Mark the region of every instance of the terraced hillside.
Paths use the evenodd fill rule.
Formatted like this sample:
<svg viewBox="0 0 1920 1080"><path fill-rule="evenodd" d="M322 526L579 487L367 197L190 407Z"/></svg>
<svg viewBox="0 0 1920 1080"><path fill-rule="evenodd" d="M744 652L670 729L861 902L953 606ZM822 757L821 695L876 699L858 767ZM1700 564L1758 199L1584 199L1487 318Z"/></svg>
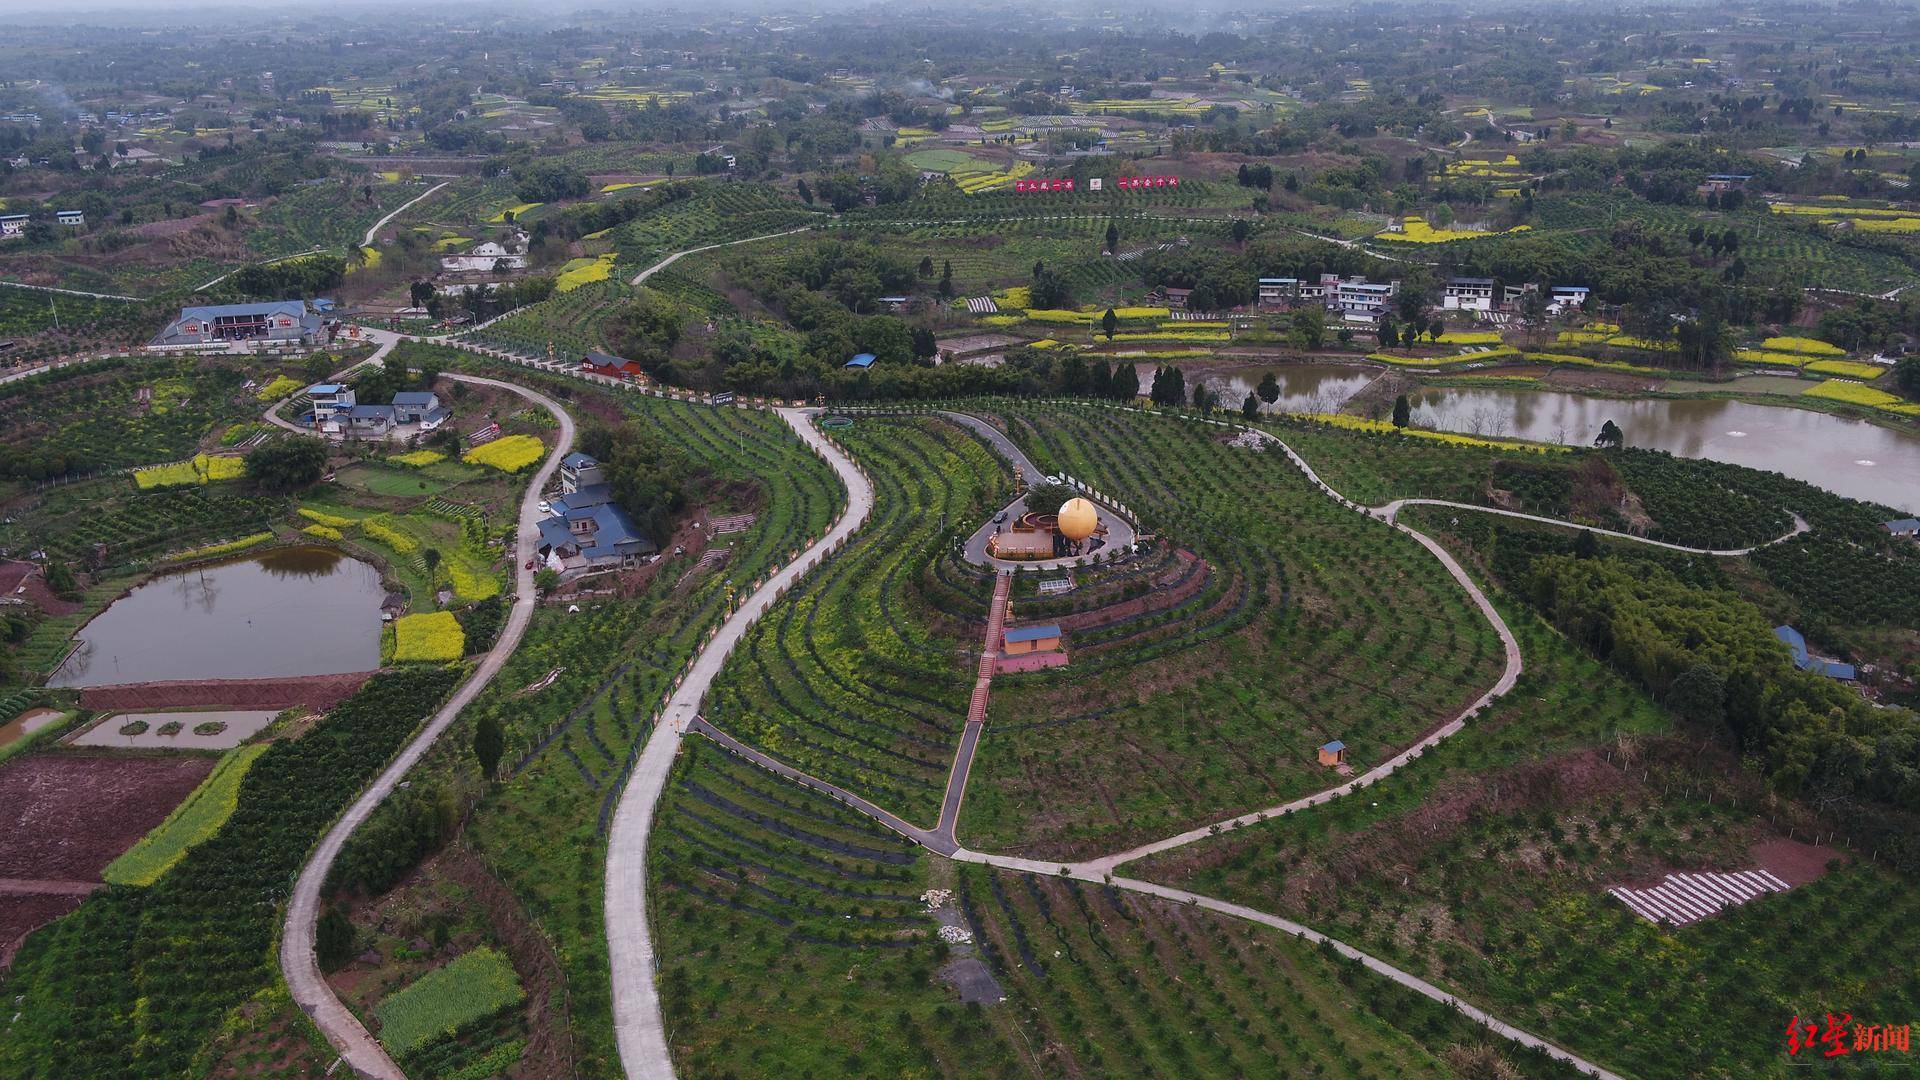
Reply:
<svg viewBox="0 0 1920 1080"><path fill-rule="evenodd" d="M978 520L1009 481L1003 465L961 429L938 420L864 419L843 433L843 442L871 474L876 488L875 515L854 541L750 631L716 684L707 709L708 718L724 731L823 779L857 791L908 819L932 824L972 689L974 672L963 650L974 644L939 626L914 585L924 566Z"/></svg>
<svg viewBox="0 0 1920 1080"><path fill-rule="evenodd" d="M1167 418L1065 406L1000 406L1011 433L1045 470L1064 470L1125 498L1148 532L1192 560L1175 604L1138 617L1068 633L1069 666L1056 672L999 678L959 837L970 847L1053 858L1097 854L1302 795L1334 783L1314 759L1321 743L1342 739L1357 770L1380 762L1463 708L1492 684L1501 667L1498 639L1438 562L1411 539L1329 500L1279 453L1228 445L1229 430Z"/></svg>

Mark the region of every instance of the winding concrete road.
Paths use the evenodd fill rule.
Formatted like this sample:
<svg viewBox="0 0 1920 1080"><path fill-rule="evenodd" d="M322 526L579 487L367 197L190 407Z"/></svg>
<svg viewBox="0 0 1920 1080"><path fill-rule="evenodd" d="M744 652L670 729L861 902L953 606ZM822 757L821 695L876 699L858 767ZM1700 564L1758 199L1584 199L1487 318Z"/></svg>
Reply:
<svg viewBox="0 0 1920 1080"><path fill-rule="evenodd" d="M697 656L665 708L621 794L614 813L607 846L605 923L611 972L613 1018L621 1063L628 1078L673 1076L670 1047L656 986L657 966L649 925L646 860L650 829L682 737L698 718L700 703L725 662L753 622L807 572L849 539L869 517L873 506L873 486L864 472L811 424L812 410L780 409L775 411L836 471L847 489L847 505L827 533L762 585L731 614ZM855 809L868 812L869 803L809 777L811 787L844 796ZM775 770L798 780L797 771L779 767ZM887 814L881 819L892 827L900 820Z"/></svg>
<svg viewBox="0 0 1920 1080"><path fill-rule="evenodd" d="M315 934L326 876L348 840L460 714L492 680L517 647L531 621L536 598L532 569L516 554L514 604L498 639L471 675L329 830L300 873L288 903L280 946L281 969L292 996L358 1077L402 1080L403 1073L355 1015L334 994L317 965ZM511 391L552 412L559 424L556 445L526 488L519 514L519 554L530 550L537 542L540 494L575 441L575 425L570 415L553 400L533 390L489 378L444 372L447 379Z"/></svg>
<svg viewBox="0 0 1920 1080"><path fill-rule="evenodd" d="M400 206L380 219L367 229L360 245L364 247L374 244L378 232L407 210L430 197L448 185L449 181L443 181L434 185L418 196Z"/></svg>
<svg viewBox="0 0 1920 1080"><path fill-rule="evenodd" d="M817 226L810 224L798 228L736 240L711 244L675 252L641 271L631 279L631 284L640 285L653 275L665 269L683 257L725 247L756 242L810 231Z"/></svg>
<svg viewBox="0 0 1920 1080"><path fill-rule="evenodd" d="M1686 553L1725 557L1749 555L1762 548L1778 544L1809 531L1810 527L1807 521L1796 513L1789 511L1794 524L1787 533L1760 544L1738 549L1709 549L1686 546L1647 538L1628 533L1583 525L1559 519L1492 507L1446 500L1423 498L1409 498L1396 500L1372 509L1371 513L1397 525L1397 514L1403 507L1419 505L1447 507L1541 523Z"/></svg>

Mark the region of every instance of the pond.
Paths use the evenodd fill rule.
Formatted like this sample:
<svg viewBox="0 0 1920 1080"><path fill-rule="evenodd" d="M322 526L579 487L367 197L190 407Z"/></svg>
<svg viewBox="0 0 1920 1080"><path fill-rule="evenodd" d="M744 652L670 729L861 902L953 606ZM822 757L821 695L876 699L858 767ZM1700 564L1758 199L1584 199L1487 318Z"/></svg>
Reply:
<svg viewBox="0 0 1920 1080"><path fill-rule="evenodd" d="M77 633L78 648L49 681L51 685L80 687L163 680L230 679L300 676L365 671L378 668L383 589L377 569L326 547L293 547L155 577L112 604Z"/></svg>
<svg viewBox="0 0 1920 1080"><path fill-rule="evenodd" d="M1273 405L1261 404L1264 412L1338 412L1345 401L1380 375L1380 371L1354 365L1324 364L1288 364L1269 367L1252 367L1223 372L1186 372L1189 380L1199 377L1215 392L1220 406L1237 412L1248 393L1253 392L1269 371L1274 375L1280 388L1280 396ZM1150 392L1155 364L1137 365L1140 381L1140 394Z"/></svg>
<svg viewBox="0 0 1920 1080"><path fill-rule="evenodd" d="M1414 399L1415 424L1471 434L1496 435L1587 446L1609 418L1622 428L1628 445L1779 472L1851 498L1878 502L1907 511L1920 509L1920 435L1809 410L1718 399L1609 399L1564 392L1485 388L1427 388Z"/></svg>

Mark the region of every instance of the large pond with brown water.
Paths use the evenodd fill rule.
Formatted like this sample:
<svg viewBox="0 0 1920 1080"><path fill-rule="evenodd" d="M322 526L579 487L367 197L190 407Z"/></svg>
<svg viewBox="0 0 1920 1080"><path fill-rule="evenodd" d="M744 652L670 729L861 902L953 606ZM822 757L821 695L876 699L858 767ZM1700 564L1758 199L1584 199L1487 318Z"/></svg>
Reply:
<svg viewBox="0 0 1920 1080"><path fill-rule="evenodd" d="M1568 392L1490 388L1428 388L1413 397L1415 423L1443 430L1588 446L1609 418L1622 428L1630 445L1779 472L1846 496L1882 503L1904 511L1920 511L1920 434L1804 409L1717 399L1613 399ZM1382 373L1356 365L1297 364L1200 373L1226 409L1235 409L1270 370L1281 388L1280 398L1263 412L1338 412L1346 400ZM1143 394L1150 389L1154 364L1138 366Z"/></svg>
<svg viewBox="0 0 1920 1080"><path fill-rule="evenodd" d="M156 576L113 603L78 632L79 647L49 681L55 686L93 686L147 681L283 677L367 671L378 667L383 589L377 568L324 547L293 547Z"/></svg>
<svg viewBox="0 0 1920 1080"><path fill-rule="evenodd" d="M1609 399L1564 392L1484 388L1428 388L1414 398L1414 423L1464 433L1509 436L1574 445L1590 445L1607 419L1619 424L1629 445L1779 472L1849 497L1882 503L1906 511L1920 510L1920 435L1810 410L1719 399Z"/></svg>

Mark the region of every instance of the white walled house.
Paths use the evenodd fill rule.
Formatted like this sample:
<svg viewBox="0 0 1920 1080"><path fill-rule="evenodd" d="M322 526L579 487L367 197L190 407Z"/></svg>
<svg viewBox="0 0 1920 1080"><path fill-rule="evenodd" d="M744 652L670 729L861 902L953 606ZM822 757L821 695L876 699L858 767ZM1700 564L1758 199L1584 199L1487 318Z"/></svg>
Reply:
<svg viewBox="0 0 1920 1080"><path fill-rule="evenodd" d="M1489 312L1493 311L1496 284L1493 278L1453 277L1446 282L1443 292L1443 309L1480 312Z"/></svg>

